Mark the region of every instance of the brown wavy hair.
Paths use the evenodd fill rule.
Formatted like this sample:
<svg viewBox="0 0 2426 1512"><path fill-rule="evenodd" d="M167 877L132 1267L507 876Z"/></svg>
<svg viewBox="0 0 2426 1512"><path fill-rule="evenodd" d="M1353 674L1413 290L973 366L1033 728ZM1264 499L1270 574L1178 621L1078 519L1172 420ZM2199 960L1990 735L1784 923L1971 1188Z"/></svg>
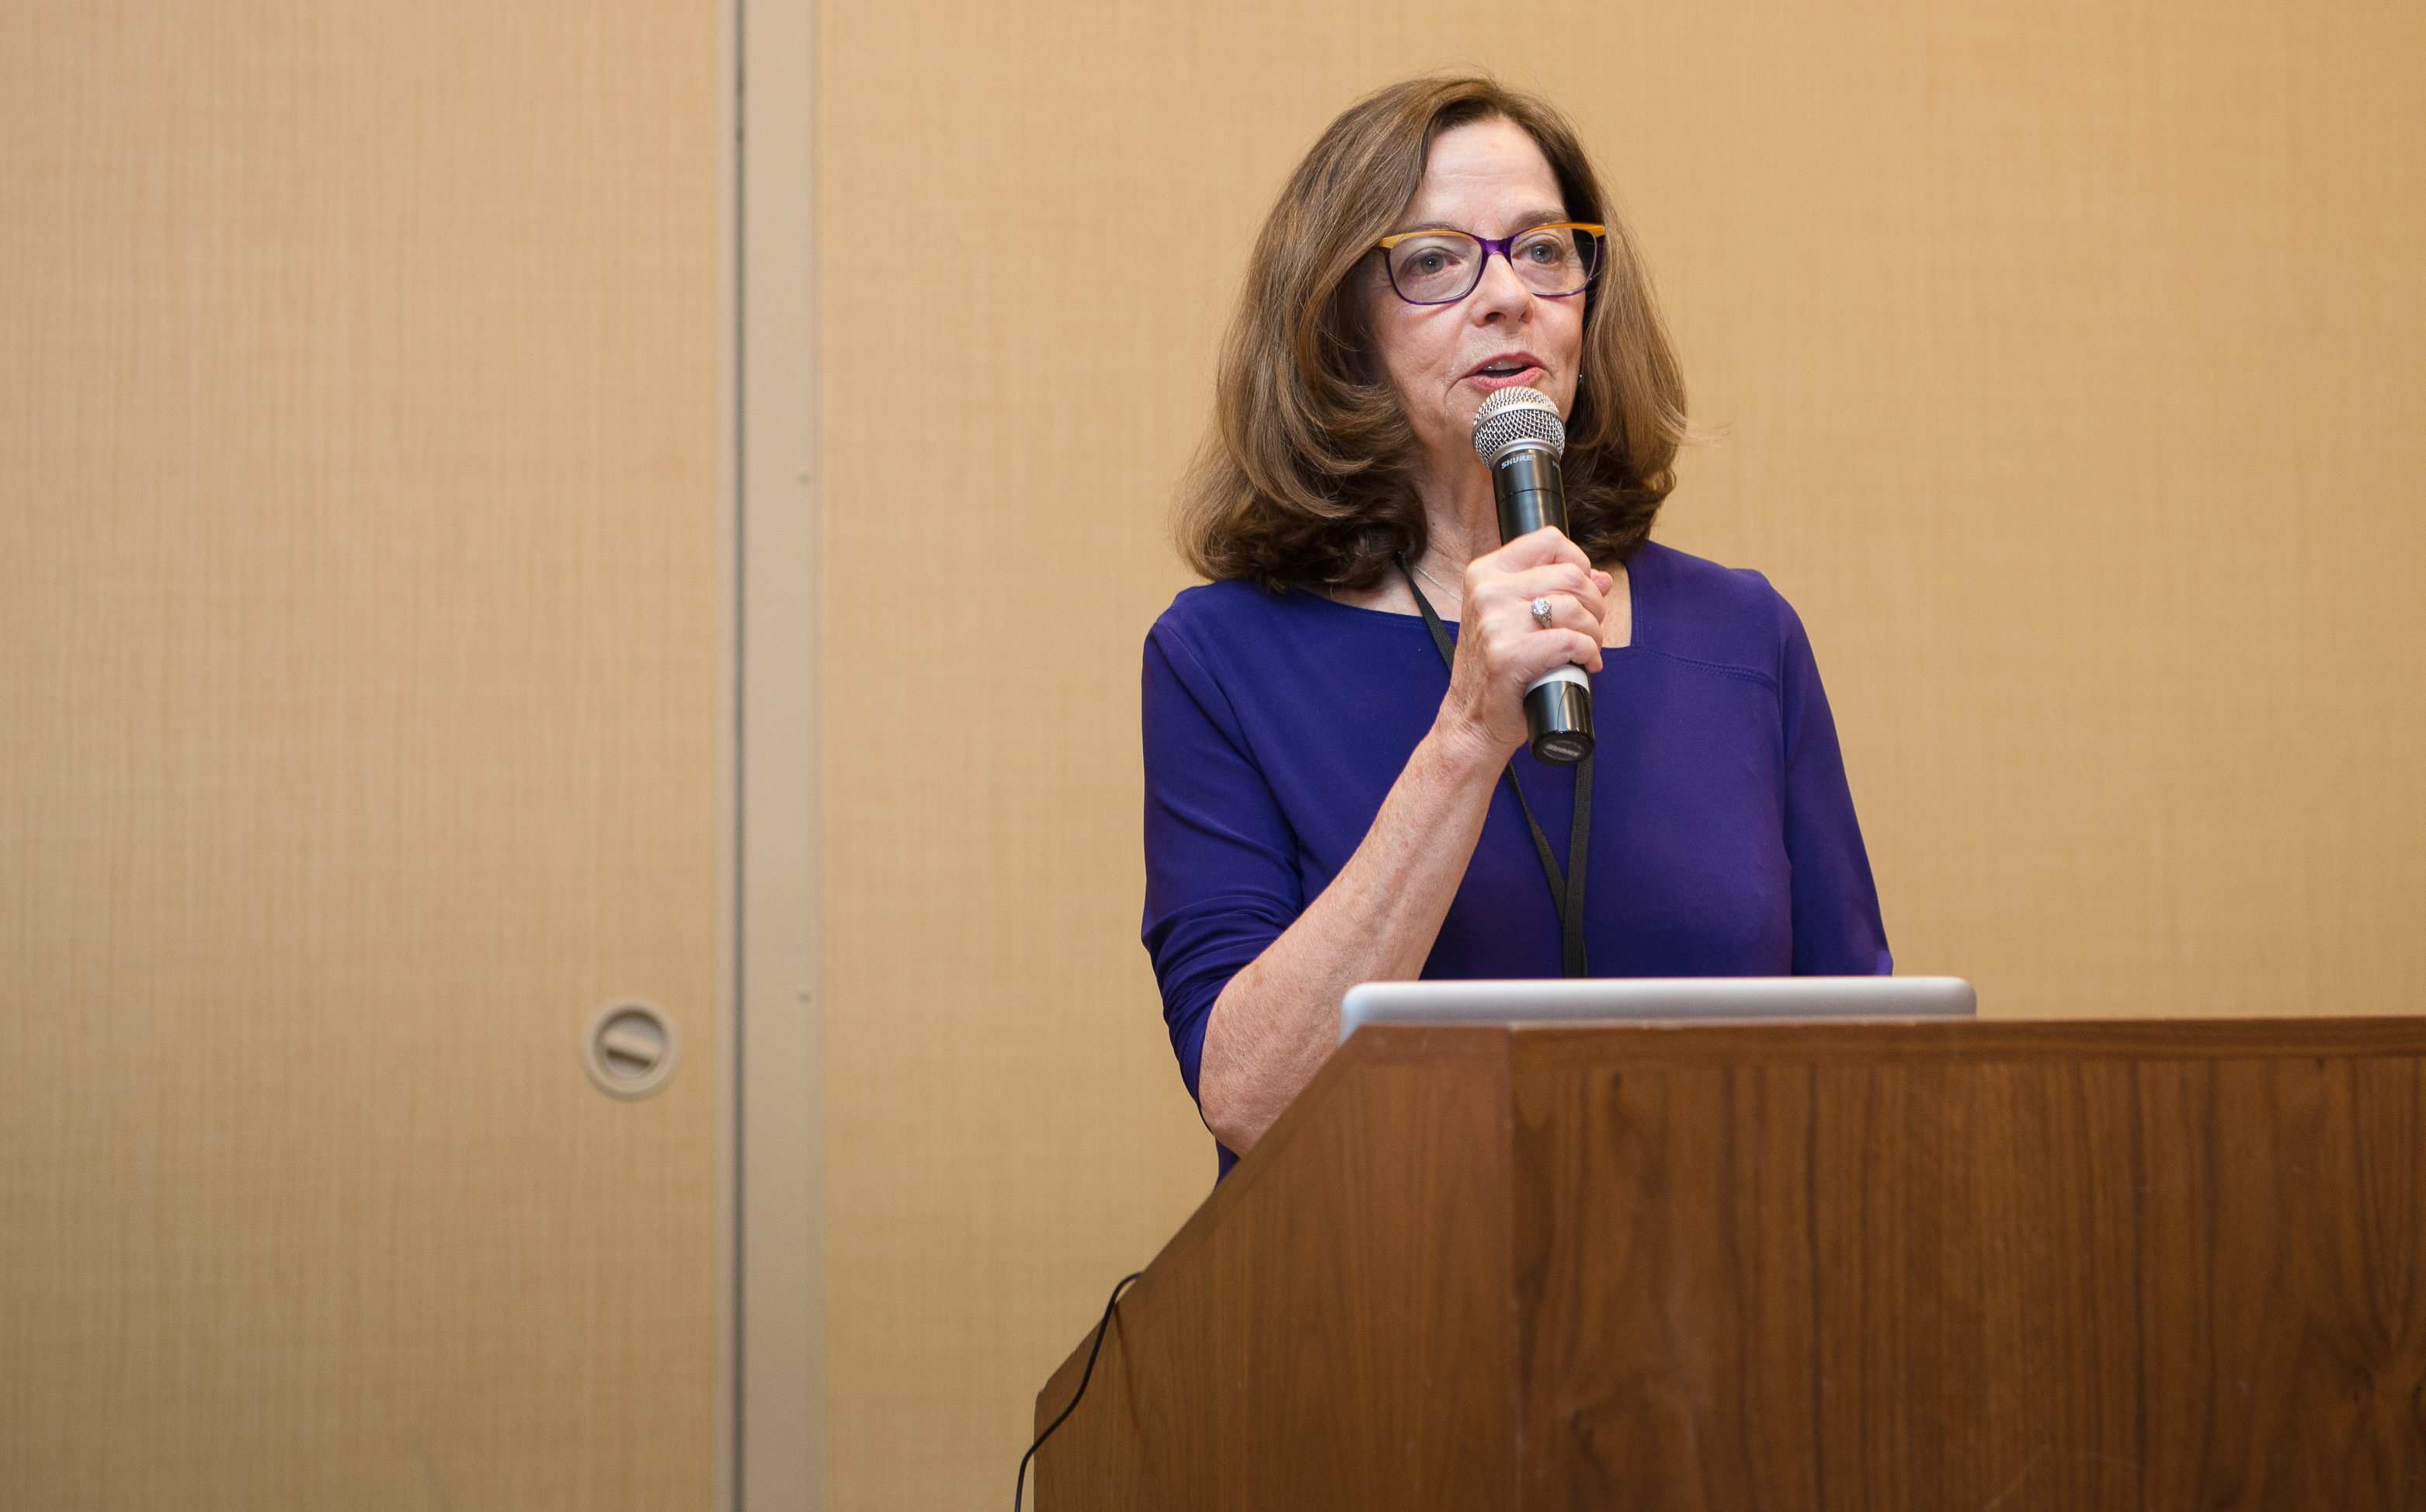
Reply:
<svg viewBox="0 0 2426 1512"><path fill-rule="evenodd" d="M1260 232L1221 360L1212 423L1182 489L1174 518L1175 542L1188 563L1208 578L1248 578L1270 587L1370 588L1400 551L1417 560L1428 543L1425 514L1409 479L1415 436L1372 348L1363 306L1370 286L1355 273L1418 189L1432 143L1446 130L1501 118L1526 131L1547 157L1572 219L1608 225L1604 267L1587 293L1578 388L1571 410L1562 469L1571 536L1596 563L1624 559L1647 538L1659 506L1674 485L1674 458L1690 431L1682 379L1640 257L1567 122L1549 105L1481 76L1408 79L1366 97L1333 122L1297 168Z"/></svg>

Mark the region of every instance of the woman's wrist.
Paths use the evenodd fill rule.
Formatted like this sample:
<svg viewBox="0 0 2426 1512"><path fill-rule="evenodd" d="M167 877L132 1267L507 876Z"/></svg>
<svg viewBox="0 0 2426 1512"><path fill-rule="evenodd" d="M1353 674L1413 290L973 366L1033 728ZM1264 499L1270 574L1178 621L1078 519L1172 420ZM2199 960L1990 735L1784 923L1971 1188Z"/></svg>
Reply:
<svg viewBox="0 0 2426 1512"><path fill-rule="evenodd" d="M1486 784L1495 780L1513 751L1504 748L1485 723L1455 714L1445 705L1436 716L1433 726L1424 740L1451 781L1479 779Z"/></svg>

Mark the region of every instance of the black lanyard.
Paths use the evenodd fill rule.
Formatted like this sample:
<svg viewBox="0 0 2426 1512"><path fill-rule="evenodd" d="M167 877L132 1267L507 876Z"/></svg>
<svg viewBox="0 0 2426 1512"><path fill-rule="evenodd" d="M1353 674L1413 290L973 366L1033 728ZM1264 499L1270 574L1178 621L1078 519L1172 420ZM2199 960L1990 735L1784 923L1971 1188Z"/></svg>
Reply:
<svg viewBox="0 0 2426 1512"><path fill-rule="evenodd" d="M1561 921L1563 976L1573 979L1588 975L1582 927L1593 757L1589 754L1576 767L1576 783L1568 872L1562 877L1545 836L1530 812L1511 761L1503 773L1528 826ZM1396 560L1418 606L1441 658L1453 671L1454 645L1436 611L1419 588L1403 552Z"/></svg>

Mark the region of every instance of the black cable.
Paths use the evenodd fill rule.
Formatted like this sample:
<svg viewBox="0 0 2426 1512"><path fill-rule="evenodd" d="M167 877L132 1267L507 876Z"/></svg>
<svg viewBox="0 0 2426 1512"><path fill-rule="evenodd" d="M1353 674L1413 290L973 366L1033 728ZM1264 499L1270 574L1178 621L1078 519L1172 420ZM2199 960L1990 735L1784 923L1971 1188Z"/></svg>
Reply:
<svg viewBox="0 0 2426 1512"><path fill-rule="evenodd" d="M1020 1462L1014 1495L1014 1512L1020 1512L1028 1465L1044 1441L1067 1420L1087 1390L1106 1332L1122 1292L1142 1275L1140 1271L1123 1277L1113 1288L1095 1335L1080 1382L1069 1404L1038 1436Z"/></svg>

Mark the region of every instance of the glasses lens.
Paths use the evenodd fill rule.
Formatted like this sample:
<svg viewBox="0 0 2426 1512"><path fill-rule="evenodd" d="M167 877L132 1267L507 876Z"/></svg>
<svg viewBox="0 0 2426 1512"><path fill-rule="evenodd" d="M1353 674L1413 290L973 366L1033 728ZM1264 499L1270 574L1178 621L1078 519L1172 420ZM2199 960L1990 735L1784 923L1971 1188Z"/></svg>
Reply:
<svg viewBox="0 0 2426 1512"><path fill-rule="evenodd" d="M1476 284L1482 251L1475 239L1459 232L1427 233L1399 243L1388 251L1390 279L1401 298L1416 302L1444 302L1461 298Z"/></svg>
<svg viewBox="0 0 2426 1512"><path fill-rule="evenodd" d="M1540 227L1521 235L1510 248L1509 261L1521 281L1535 293L1549 296L1570 295L1583 289L1596 268L1598 239L1593 234L1569 227Z"/></svg>

